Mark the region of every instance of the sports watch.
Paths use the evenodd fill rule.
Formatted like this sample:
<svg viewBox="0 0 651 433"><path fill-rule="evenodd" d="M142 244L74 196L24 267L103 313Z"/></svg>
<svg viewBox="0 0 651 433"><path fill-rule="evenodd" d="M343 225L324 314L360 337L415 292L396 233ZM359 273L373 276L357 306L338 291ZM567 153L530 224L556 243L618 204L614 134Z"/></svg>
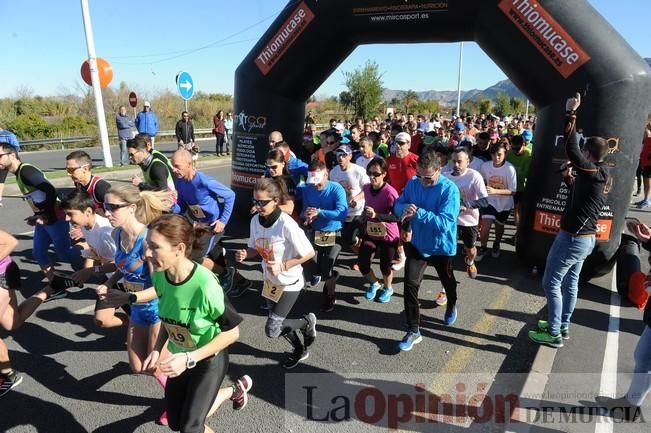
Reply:
<svg viewBox="0 0 651 433"><path fill-rule="evenodd" d="M137 301L137 295L134 293L130 293L128 297L128 303L131 304L136 303Z"/></svg>
<svg viewBox="0 0 651 433"><path fill-rule="evenodd" d="M186 367L187 369L191 369L195 367L196 366L196 362L192 357L189 352L185 352L186 358L187 356L186 363Z"/></svg>

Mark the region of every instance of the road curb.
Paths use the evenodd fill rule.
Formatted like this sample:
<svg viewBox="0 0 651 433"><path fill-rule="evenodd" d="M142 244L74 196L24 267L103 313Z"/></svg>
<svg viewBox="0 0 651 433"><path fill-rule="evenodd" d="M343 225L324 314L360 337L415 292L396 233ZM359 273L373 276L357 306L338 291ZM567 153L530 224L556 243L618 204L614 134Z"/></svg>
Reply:
<svg viewBox="0 0 651 433"><path fill-rule="evenodd" d="M141 168L135 167L131 169L119 170L112 172L99 173L100 177L109 181L112 180L126 180L131 178L131 176L142 173ZM197 169L204 169L231 165L231 158L221 158L219 159L199 159L197 162ZM57 188L72 187L72 183L68 176L58 178L50 179L50 182ZM15 183L5 185L4 195L7 196L18 195L22 195L18 187Z"/></svg>

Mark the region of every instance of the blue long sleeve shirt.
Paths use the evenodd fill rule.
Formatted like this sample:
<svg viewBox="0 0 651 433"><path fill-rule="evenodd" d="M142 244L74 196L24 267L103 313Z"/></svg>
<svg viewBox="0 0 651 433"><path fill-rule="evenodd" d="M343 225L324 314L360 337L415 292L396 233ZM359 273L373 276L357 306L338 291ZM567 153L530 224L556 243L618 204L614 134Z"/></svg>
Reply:
<svg viewBox="0 0 651 433"><path fill-rule="evenodd" d="M311 207L319 209L319 214L312 224L312 229L320 231L337 231L341 230L348 213L348 207L345 190L340 184L328 180L323 190L318 191L314 185L310 184L306 184L303 190L303 217L306 209Z"/></svg>
<svg viewBox="0 0 651 433"><path fill-rule="evenodd" d="M455 184L443 176L439 176L437 183L430 187L424 187L418 178L414 177L408 182L394 206L394 211L399 217L409 204L413 204L419 209L411 220L412 236L411 242L425 258L433 255L452 256L456 254L457 220L460 208L460 193Z"/></svg>
<svg viewBox="0 0 651 433"><path fill-rule="evenodd" d="M233 210L235 199L235 193L227 187L213 178L201 172L197 171L191 181L179 178L176 179L176 186L178 197L178 203L181 213L186 213L193 221L210 224L218 220L224 224L228 222Z"/></svg>

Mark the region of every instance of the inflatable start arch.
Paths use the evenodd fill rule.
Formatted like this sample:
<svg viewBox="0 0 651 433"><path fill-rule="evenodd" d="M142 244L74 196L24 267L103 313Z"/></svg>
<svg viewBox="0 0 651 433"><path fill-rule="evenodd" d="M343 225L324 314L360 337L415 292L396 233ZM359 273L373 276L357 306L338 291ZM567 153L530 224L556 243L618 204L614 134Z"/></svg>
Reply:
<svg viewBox="0 0 651 433"><path fill-rule="evenodd" d="M599 242L584 268L594 275L608 270L619 243L623 223L628 207L645 123L651 100L651 72L648 66L607 22L584 0L305 0L290 2L237 69L235 79L235 114L232 185L237 194L237 208L249 213L252 183L262 175L265 155L268 150L267 135L274 130L281 130L289 144L298 145L302 142L305 102L358 44L378 43L441 42L475 41L539 109L533 159L529 175L517 248L520 256L532 264L543 265L567 200L567 189L556 169L566 158L561 141L565 99L579 90L584 94L577 124L588 134L608 137L612 149L608 159L612 175L607 204L599 219Z"/></svg>

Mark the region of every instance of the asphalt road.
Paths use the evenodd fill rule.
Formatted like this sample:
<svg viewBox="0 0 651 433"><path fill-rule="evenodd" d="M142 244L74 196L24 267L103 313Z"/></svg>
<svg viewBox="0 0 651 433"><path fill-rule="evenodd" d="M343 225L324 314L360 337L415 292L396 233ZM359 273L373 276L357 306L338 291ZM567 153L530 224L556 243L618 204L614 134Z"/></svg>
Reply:
<svg viewBox="0 0 651 433"><path fill-rule="evenodd" d="M284 340L268 340L264 334L265 315L260 309L261 272L258 263L245 263L240 271L254 282L254 289L232 302L244 317L240 340L229 350L230 366L226 383L246 372L255 380L248 407L236 413L226 404L208 422L215 430L234 432L291 432L386 431L391 426L404 431L469 432L505 431L505 425L462 417L438 417L436 425L404 413L421 412L418 401L451 395L457 410L471 411L471 397L481 393L493 397L519 393L537 350L525 336L541 315L545 302L539 279L518 263L513 246L505 242L499 260L489 256L478 264L479 278L470 281L463 271L461 257L457 258L455 275L459 281L459 319L453 327L443 325L443 308L436 308L433 301L440 285L432 268L428 269L421 291L423 341L410 352L399 353L395 347L404 334L402 270L396 274L394 297L388 305L365 301L362 278L349 269L354 256L344 253L338 264L343 275L337 287L338 299L334 312L320 314L321 288L305 290L293 312L295 317L314 310L318 318L318 336L307 360L289 373L278 366L289 346ZM68 297L44 304L22 328L5 337L14 367L24 375L23 383L0 400L0 432L168 432L154 423L162 409L162 390L152 377L131 374L127 362L124 330L99 331L92 324L94 297L92 289L73 289ZM600 374L604 334L603 317L579 311L576 336L571 342L581 348L565 352L574 364L567 371ZM3 228L18 235L20 243L15 255L23 272L23 295L28 296L42 285L31 255L31 232L21 221L29 214L27 206L18 199L6 198L0 213ZM232 218L227 249L244 244L248 218ZM45 154L25 154L23 158L49 168L63 167L64 151ZM610 276L592 282L587 300L581 300L578 309L592 309L593 295L609 288ZM214 161L205 171L228 185L230 175L229 165ZM629 356L641 327L629 326L620 352ZM382 391L374 406L361 398L371 385ZM597 303L607 311L608 303L601 294ZM367 417L367 424L359 421L365 411L379 418ZM513 227L507 227L505 239L513 237ZM630 371L632 365L623 360L623 371ZM106 177L123 177L127 174L115 172ZM648 213L644 213L642 220L651 223ZM305 406L312 398L312 412ZM413 387L422 383L425 390Z"/></svg>

